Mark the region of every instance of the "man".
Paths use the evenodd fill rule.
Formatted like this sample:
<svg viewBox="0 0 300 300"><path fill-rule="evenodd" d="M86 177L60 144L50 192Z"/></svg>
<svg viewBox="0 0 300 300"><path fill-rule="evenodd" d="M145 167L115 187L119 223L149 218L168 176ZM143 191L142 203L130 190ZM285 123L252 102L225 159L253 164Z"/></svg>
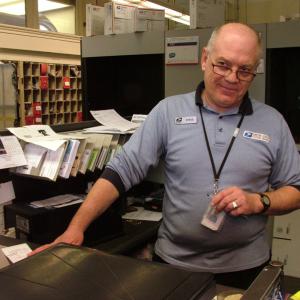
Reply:
<svg viewBox="0 0 300 300"><path fill-rule="evenodd" d="M144 123L124 146L124 150L109 163L102 176L95 184L64 234L57 238L53 243L64 242L79 245L83 242L84 232L91 222L111 205L119 195L144 179L150 166L155 166L161 158L164 162L165 176L165 194L163 206L163 220L159 230L155 250L156 259L184 268L197 271L207 271L215 273L218 283L244 288L248 287L251 282L270 258L265 229L268 215L287 213L300 207L300 193L297 188L300 184L300 158L289 130L281 115L270 107L249 98L247 91L254 77L261 53L260 39L256 32L248 26L237 23L229 23L215 30L206 48L202 50L201 66L204 73L204 80L193 93L170 97L160 102L151 112ZM271 185L273 191L266 192ZM44 249L46 245L36 251Z"/></svg>

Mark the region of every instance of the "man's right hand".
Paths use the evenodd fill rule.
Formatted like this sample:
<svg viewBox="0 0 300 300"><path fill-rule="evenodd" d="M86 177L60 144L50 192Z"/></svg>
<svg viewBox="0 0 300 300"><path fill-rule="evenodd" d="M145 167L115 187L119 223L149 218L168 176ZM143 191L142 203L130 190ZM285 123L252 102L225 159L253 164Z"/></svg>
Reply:
<svg viewBox="0 0 300 300"><path fill-rule="evenodd" d="M50 247L60 243L66 243L68 244L80 246L83 242L84 238L84 236L83 232L82 232L77 229L70 227L64 232L64 233L57 238L51 243L43 245L34 250L27 255L30 256L31 256L36 254L40 252L49 248Z"/></svg>

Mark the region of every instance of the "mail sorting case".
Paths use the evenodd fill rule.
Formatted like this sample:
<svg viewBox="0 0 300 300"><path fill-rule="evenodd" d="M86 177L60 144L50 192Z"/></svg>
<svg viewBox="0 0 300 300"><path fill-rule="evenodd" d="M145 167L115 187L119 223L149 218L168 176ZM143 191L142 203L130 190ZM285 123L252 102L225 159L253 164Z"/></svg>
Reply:
<svg viewBox="0 0 300 300"><path fill-rule="evenodd" d="M107 254L93 249L60 244L45 251L5 268L0 271L0 283L1 299L10 300L16 299L29 300L80 300L85 299L94 300L155 300L166 299L175 300L198 299L212 299L215 294L215 286L212 273L192 272L176 268L168 265L140 260L128 257Z"/></svg>

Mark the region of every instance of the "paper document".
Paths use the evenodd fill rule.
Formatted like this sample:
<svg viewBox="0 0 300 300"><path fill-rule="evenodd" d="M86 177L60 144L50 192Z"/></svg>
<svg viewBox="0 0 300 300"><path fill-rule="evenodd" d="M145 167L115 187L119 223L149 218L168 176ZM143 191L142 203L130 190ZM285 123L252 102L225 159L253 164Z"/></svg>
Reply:
<svg viewBox="0 0 300 300"><path fill-rule="evenodd" d="M148 115L142 114L133 114L131 120L131 122L136 123L143 123L145 120L147 116Z"/></svg>
<svg viewBox="0 0 300 300"><path fill-rule="evenodd" d="M57 135L57 134L49 125L45 125L42 124L38 125L28 125L23 127L28 128L37 132L45 136L50 136Z"/></svg>
<svg viewBox="0 0 300 300"><path fill-rule="evenodd" d="M67 194L62 194L64 195L60 195L52 197L42 200L34 201L30 203L30 205L37 208L46 207L59 207L63 205L66 206L67 202L69 204L67 205L74 204L79 202L83 202L83 196L79 195Z"/></svg>
<svg viewBox="0 0 300 300"><path fill-rule="evenodd" d="M68 202L52 206L55 208L59 208L69 206L80 203L82 203L84 199L82 198L77 198L79 199Z"/></svg>
<svg viewBox="0 0 300 300"><path fill-rule="evenodd" d="M28 245L29 244L23 243L22 244L14 245L15 246L6 247L1 249L5 256L13 263L15 263L23 259L27 258L27 254L31 252L32 251Z"/></svg>
<svg viewBox="0 0 300 300"><path fill-rule="evenodd" d="M38 146L33 144L26 144L25 148L24 149L24 153L25 153L27 160L33 167L37 168L39 165L43 157L47 150L43 147ZM25 151L25 150L29 150L27 151Z"/></svg>
<svg viewBox="0 0 300 300"><path fill-rule="evenodd" d="M7 181L9 182L0 183L0 196L1 194L0 200L0 204L2 204L10 201L14 199L15 199L15 194L13 186L12 181Z"/></svg>
<svg viewBox="0 0 300 300"><path fill-rule="evenodd" d="M10 263L8 259L6 257L1 249L1 248L5 248L7 246L0 245L0 269L10 265Z"/></svg>
<svg viewBox="0 0 300 300"><path fill-rule="evenodd" d="M25 157L27 161L26 165L18 167L16 170L17 173L25 174L38 175L40 170L40 168L47 150L46 148L34 144L28 143L27 142L23 150L24 152Z"/></svg>
<svg viewBox="0 0 300 300"><path fill-rule="evenodd" d="M136 129L132 129L127 131L121 131L118 129L112 128L108 126L103 125L99 125L101 126L90 127L83 130L84 132L89 133L96 133L119 134L130 134L134 133Z"/></svg>
<svg viewBox="0 0 300 300"><path fill-rule="evenodd" d="M15 136L1 136L0 139L0 169L15 167L21 166L27 164L22 148L19 142Z"/></svg>
<svg viewBox="0 0 300 300"><path fill-rule="evenodd" d="M53 130L48 126L46 125L42 127L44 128L37 129L37 127L32 128L30 127L23 127L7 128L8 130L18 138L23 141L41 146L51 150L55 151L67 141L62 137L58 135L53 131L55 134L50 135L50 130L52 131ZM51 129L46 130L47 126Z"/></svg>
<svg viewBox="0 0 300 300"><path fill-rule="evenodd" d="M160 221L162 218L162 213L160 212L156 212L148 210L146 210L142 207L136 207L137 210L132 212L127 213L122 216L123 219L141 220L150 221Z"/></svg>
<svg viewBox="0 0 300 300"><path fill-rule="evenodd" d="M101 124L111 128L112 129L117 129L121 131L122 132L126 132L130 130L138 128L140 124L134 123L127 120L122 117L113 109L107 109L109 110L90 111L90 112L95 119Z"/></svg>

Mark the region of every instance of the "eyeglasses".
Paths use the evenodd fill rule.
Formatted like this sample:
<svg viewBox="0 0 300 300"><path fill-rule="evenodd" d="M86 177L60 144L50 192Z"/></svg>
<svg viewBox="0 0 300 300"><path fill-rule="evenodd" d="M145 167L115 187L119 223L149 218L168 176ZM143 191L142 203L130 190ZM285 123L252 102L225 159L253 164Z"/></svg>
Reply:
<svg viewBox="0 0 300 300"><path fill-rule="evenodd" d="M221 65L215 64L212 63L213 68L213 72L218 75L226 77L230 75L233 72L235 72L237 77L240 81L244 81L251 82L254 78L256 75L256 73L248 72L250 71L241 70L233 71L231 67L225 65Z"/></svg>

